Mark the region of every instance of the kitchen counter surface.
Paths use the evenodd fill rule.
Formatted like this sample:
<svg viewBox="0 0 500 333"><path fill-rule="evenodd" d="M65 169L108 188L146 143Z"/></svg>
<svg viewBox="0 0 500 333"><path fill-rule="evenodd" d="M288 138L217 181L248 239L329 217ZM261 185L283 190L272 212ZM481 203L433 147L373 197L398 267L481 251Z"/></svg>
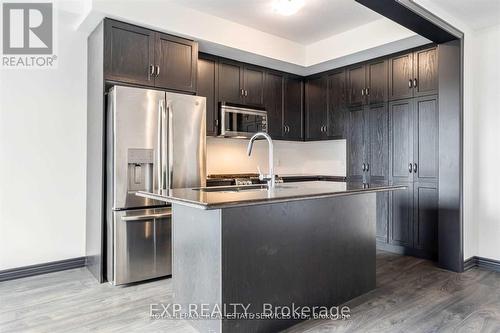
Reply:
<svg viewBox="0 0 500 333"><path fill-rule="evenodd" d="M364 185L360 183L339 182L325 181L309 181L305 182L300 182L277 184L275 188L268 191L267 189L245 189L245 186L238 187L245 190L230 190L216 191L218 187L210 187L205 191L194 188L184 188L168 190L161 194L139 191L137 195L166 202L185 205L202 209L218 209L272 203L341 196L372 192L391 191L405 188L405 186L397 185Z"/></svg>

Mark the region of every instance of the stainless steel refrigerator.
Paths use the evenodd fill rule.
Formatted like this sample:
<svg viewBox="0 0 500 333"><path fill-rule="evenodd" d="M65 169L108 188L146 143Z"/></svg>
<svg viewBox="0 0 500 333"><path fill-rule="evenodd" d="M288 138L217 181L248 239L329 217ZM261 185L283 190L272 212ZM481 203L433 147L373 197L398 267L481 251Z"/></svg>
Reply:
<svg viewBox="0 0 500 333"><path fill-rule="evenodd" d="M205 153L206 140L205 117L206 98L195 96L123 86L114 86L108 91L106 122L107 126L106 145L106 277L110 283L117 285L150 279L171 274L171 209L162 202L137 196L136 192L142 190L154 192L174 188L205 186L206 176Z"/></svg>

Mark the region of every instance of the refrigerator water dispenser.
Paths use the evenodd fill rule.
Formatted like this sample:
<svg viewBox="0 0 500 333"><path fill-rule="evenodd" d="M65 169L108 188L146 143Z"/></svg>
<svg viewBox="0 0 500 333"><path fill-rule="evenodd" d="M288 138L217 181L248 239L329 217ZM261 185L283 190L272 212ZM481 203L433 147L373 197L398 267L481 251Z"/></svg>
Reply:
<svg viewBox="0 0 500 333"><path fill-rule="evenodd" d="M127 174L128 183L127 192L133 192L146 190L147 191L153 191L153 181L154 149L128 149L128 157L127 161L128 165Z"/></svg>

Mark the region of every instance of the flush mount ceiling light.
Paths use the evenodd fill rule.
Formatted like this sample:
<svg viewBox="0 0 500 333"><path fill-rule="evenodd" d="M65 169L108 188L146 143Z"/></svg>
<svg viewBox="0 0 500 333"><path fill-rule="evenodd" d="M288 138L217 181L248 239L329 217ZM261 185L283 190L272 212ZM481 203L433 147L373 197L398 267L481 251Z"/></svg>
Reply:
<svg viewBox="0 0 500 333"><path fill-rule="evenodd" d="M304 0L274 0L272 4L273 10L278 13L285 16L289 16L294 14L298 12L303 6L304 4Z"/></svg>

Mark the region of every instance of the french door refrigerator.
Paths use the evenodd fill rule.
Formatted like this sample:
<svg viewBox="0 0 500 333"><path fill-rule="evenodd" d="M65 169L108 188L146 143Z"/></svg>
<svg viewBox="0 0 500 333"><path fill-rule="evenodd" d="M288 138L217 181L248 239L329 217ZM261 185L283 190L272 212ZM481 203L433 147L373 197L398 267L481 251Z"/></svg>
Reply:
<svg viewBox="0 0 500 333"><path fill-rule="evenodd" d="M106 120L106 276L110 283L117 285L150 279L171 274L171 209L162 202L134 195L138 191L146 191L157 192L174 188L205 186L206 178L205 152L206 140L205 117L206 98L169 92L122 86L112 86L108 93Z"/></svg>

